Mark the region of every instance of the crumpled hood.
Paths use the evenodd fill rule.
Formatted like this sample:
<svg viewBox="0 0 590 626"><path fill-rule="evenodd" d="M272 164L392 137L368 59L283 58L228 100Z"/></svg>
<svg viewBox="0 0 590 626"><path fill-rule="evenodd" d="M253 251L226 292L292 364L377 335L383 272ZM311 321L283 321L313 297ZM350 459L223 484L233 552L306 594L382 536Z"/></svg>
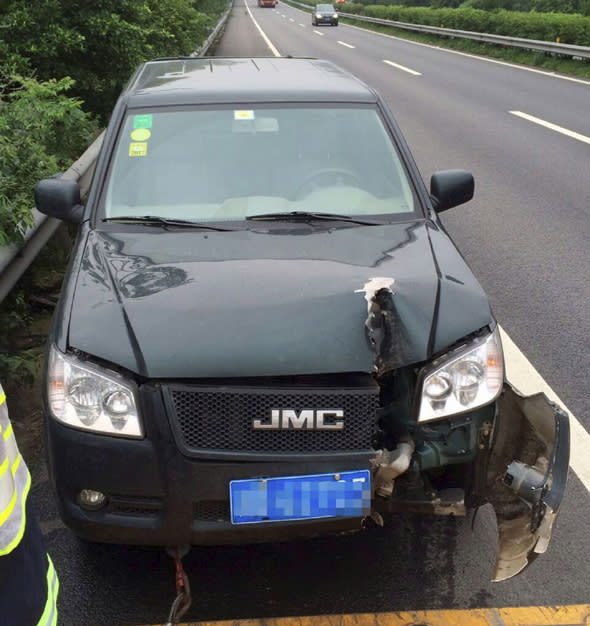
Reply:
<svg viewBox="0 0 590 626"><path fill-rule="evenodd" d="M382 371L421 361L490 322L491 316L486 296L446 234L422 221L409 224L315 230L305 225L286 225L287 231L243 232L170 231L147 227L139 232L110 233L89 231L73 300L69 330L69 345L149 378L202 378Z"/></svg>

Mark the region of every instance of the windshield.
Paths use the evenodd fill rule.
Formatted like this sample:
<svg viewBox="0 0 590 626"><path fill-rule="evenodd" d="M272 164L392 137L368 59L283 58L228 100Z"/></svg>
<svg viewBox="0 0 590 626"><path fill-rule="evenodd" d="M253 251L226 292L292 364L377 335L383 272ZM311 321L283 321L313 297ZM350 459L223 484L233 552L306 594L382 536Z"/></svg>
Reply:
<svg viewBox="0 0 590 626"><path fill-rule="evenodd" d="M319 4L321 5L317 5L316 10L322 12L334 12L334 9L332 5L324 4Z"/></svg>
<svg viewBox="0 0 590 626"><path fill-rule="evenodd" d="M150 113L129 113L120 134L109 176L104 203L104 217L155 216L199 221L242 220L252 215L299 211L317 212L356 216L370 215L408 218L414 214L414 199L403 165L376 109L371 108L280 107L282 108L161 110Z"/></svg>

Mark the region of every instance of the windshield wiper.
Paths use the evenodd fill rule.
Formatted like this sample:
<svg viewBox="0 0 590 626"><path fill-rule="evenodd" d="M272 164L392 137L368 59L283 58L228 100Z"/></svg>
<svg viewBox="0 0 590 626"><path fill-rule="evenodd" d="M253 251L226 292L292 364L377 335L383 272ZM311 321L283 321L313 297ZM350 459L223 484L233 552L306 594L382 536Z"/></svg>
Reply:
<svg viewBox="0 0 590 626"><path fill-rule="evenodd" d="M196 222L195 221L172 218L165 218L157 216L144 215L146 216L122 216L102 219L103 222L130 223L137 223L145 225L151 225L174 226L185 227L218 231L232 231L232 229Z"/></svg>
<svg viewBox="0 0 590 626"><path fill-rule="evenodd" d="M293 211L289 212L283 212L259 214L245 217L247 220L272 221L301 221L303 222L315 220L330 221L342 221L364 225L384 225L380 222L376 222L354 218L347 215L319 212Z"/></svg>

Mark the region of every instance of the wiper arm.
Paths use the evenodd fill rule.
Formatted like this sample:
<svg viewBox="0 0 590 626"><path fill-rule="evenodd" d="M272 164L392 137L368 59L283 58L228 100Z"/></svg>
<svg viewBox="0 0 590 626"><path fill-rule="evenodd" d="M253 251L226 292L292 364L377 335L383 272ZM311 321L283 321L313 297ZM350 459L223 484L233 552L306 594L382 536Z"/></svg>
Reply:
<svg viewBox="0 0 590 626"><path fill-rule="evenodd" d="M218 231L232 231L232 229L196 222L195 221L172 218L164 218L160 216L154 216L147 215L143 216L125 216L106 218L101 221L105 222L128 223L137 223L147 225L175 226Z"/></svg>
<svg viewBox="0 0 590 626"><path fill-rule="evenodd" d="M382 225L382 222L374 222L366 220L357 219L347 215L319 212L292 211L290 212L283 212L259 214L245 217L247 220L266 221L264 220L275 221L301 221L303 222L315 220L330 221L342 221L365 225Z"/></svg>

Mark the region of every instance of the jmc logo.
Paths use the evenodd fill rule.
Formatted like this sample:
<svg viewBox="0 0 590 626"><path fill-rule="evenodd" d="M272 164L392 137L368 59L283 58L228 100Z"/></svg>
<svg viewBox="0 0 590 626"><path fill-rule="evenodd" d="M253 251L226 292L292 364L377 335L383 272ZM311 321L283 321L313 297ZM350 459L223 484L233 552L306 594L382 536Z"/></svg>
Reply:
<svg viewBox="0 0 590 626"><path fill-rule="evenodd" d="M270 421L265 421L258 419L253 419L253 428L259 430L301 429L310 430L343 430L344 426L343 419L343 409L307 410L302 410L298 413L296 410L284 409L272 409L271 414Z"/></svg>

